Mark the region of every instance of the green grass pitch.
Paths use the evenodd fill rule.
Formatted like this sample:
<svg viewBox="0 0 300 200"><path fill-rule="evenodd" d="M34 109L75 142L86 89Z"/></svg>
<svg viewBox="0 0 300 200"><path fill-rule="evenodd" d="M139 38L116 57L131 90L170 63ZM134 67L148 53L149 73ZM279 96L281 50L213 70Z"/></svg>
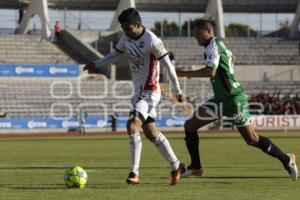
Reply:
<svg viewBox="0 0 300 200"><path fill-rule="evenodd" d="M0 199L7 200L32 199L45 200L56 199L60 200L89 199L140 199L173 199L234 200L295 200L300 199L300 180L294 182L289 179L280 162L268 156L257 149L248 147L237 133L225 133L221 134L205 134L200 136L201 152L202 161L204 165L204 176L199 178L194 177L182 179L178 186L169 187L169 167L152 144L144 138L140 173L141 185L133 186L125 184L129 166L129 153L128 140L126 136L95 136L73 137L25 138L0 138ZM64 173L67 168L76 165L82 166L88 172L88 183L84 189L69 189L64 186ZM300 156L300 131L291 133L263 133L268 136L284 151L293 152ZM189 158L184 144L183 135L167 135L178 157L185 163L189 164Z"/></svg>

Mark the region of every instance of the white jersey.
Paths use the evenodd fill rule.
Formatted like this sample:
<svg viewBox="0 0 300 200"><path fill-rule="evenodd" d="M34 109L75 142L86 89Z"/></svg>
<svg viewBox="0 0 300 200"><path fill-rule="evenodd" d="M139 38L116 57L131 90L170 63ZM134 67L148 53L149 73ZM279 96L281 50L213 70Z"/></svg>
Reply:
<svg viewBox="0 0 300 200"><path fill-rule="evenodd" d="M145 91L160 92L159 79L160 65L158 61L169 53L167 52L161 40L153 33L145 28L143 32L137 39L130 39L124 32L117 44L113 49L119 53L124 53L124 52L128 55L129 63L130 68L135 89L135 96Z"/></svg>

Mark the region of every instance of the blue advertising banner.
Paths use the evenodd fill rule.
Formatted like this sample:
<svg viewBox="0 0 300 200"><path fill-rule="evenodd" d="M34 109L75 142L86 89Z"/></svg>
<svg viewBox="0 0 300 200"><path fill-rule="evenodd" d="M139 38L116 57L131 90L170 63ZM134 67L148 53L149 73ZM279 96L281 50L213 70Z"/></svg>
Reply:
<svg viewBox="0 0 300 200"><path fill-rule="evenodd" d="M13 118L9 119L0 119L0 129L43 129L56 128L75 129L79 128L80 125L78 120L75 118L64 119L42 118ZM87 128L107 128L111 127L111 122L109 118L102 116L97 117L88 117L84 119L84 126ZM162 117L157 120L157 125L160 127L182 127L184 123L187 118L183 117ZM128 117L118 117L117 122L117 128L126 128L126 125Z"/></svg>
<svg viewBox="0 0 300 200"><path fill-rule="evenodd" d="M80 124L78 120L74 117L75 118L64 119L42 118L12 118L10 119L0 118L0 130L13 129L45 129L54 128L71 130L75 130L79 128ZM300 130L300 115L259 115L255 117L255 122L257 129L266 130L278 130L287 129L296 130ZM183 128L184 124L188 117L181 116L179 117L165 116L157 119L156 122L158 127L163 128ZM87 128L111 128L111 122L109 117L100 116L98 117L86 117L84 120L84 126ZM128 117L121 116L123 117L118 117L116 124L117 124L117 128L126 128Z"/></svg>
<svg viewBox="0 0 300 200"><path fill-rule="evenodd" d="M14 65L10 64L0 64L0 75L2 78L2 76L4 77L8 76L12 76L14 67Z"/></svg>
<svg viewBox="0 0 300 200"><path fill-rule="evenodd" d="M75 76L75 77L80 75L80 69L79 65L73 65L57 64L58 65L54 65L50 66L48 72L50 76L60 77L71 76Z"/></svg>
<svg viewBox="0 0 300 200"><path fill-rule="evenodd" d="M58 64L54 65L50 64L26 64L22 65L4 64L0 64L0 76L15 77L78 77L80 74L80 65L62 64Z"/></svg>

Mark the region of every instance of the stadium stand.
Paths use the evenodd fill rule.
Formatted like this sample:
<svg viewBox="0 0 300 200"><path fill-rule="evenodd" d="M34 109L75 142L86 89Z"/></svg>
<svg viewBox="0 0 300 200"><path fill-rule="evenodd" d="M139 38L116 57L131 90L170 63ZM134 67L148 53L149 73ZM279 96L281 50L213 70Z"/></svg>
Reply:
<svg viewBox="0 0 300 200"><path fill-rule="evenodd" d="M228 38L224 39L224 42L227 47L232 50L233 54L236 55L237 59L236 64L243 65L263 64L266 65L296 65L300 64L300 59L298 47L298 43L294 40L287 40L280 38L243 38L236 37L232 38ZM167 48L173 52L176 58L176 63L177 67L189 69L192 66L198 66L203 64L203 56L204 52L202 47L201 49L194 38L173 37L171 38L164 38L164 41Z"/></svg>
<svg viewBox="0 0 300 200"><path fill-rule="evenodd" d="M33 117L47 117L51 116L51 109L54 117L65 117L70 115L74 116L79 106L91 116L96 116L103 114L111 115L116 109L119 116L127 116L129 112L132 87L131 83L127 81L108 81L106 85L102 80L88 79L82 79L79 85L77 78L68 78L63 80L59 78L28 78L24 79L16 78L4 78L0 80L0 94L2 97L0 100L0 111L6 114L6 118ZM283 106L290 95L293 94L293 99L297 99L299 104L300 82L284 82L276 81L268 82L246 81L241 83L246 90L251 100L254 101L259 91L270 94L276 94L281 101ZM209 82L195 79L187 79L185 84L181 81L182 86L187 94L187 102L194 104L200 103L211 97L212 92L211 87ZM168 95L162 95L161 101L158 107L158 111L162 116L169 115L174 104ZM181 106L177 106L175 110L175 114L179 114L186 113Z"/></svg>
<svg viewBox="0 0 300 200"><path fill-rule="evenodd" d="M24 79L16 78L12 78L6 79L0 79L0 94L2 97L0 100L0 111L6 114L6 118L35 117L50 117L52 109L54 117L63 117L75 115L78 108L79 107L86 111L89 116L110 115L117 110L119 116L127 116L129 112L132 87L130 82L109 81L105 84L100 80L95 80L91 79L87 80L82 79L79 84L77 78L68 78L63 80L59 78L28 78ZM170 115L170 108L174 103L167 97L163 96L161 103L161 115ZM177 113L183 113L179 106Z"/></svg>
<svg viewBox="0 0 300 200"><path fill-rule="evenodd" d="M1 63L22 64L50 64L57 63L72 64L77 63L73 59L66 54L59 48L55 45L45 40L41 40L40 37L34 36L7 35L0 35L0 59Z"/></svg>
<svg viewBox="0 0 300 200"><path fill-rule="evenodd" d="M244 89L245 89L250 101L253 104L257 103L261 103L265 109L259 114L299 114L300 98L300 81L270 81L266 82L262 81L238 81ZM181 86L187 95L187 101L195 106L196 105L202 103L212 97L213 92L211 86L210 82L207 80L203 80L195 78L181 79ZM271 105L275 104L279 104L280 109L276 111L268 110L266 109ZM286 108L288 103L288 106L292 104L291 108Z"/></svg>

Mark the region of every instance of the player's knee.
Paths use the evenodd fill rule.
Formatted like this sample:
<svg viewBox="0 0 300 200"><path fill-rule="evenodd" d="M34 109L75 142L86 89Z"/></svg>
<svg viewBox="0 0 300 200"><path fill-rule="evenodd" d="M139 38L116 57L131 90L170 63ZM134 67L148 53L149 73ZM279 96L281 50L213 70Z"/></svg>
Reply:
<svg viewBox="0 0 300 200"><path fill-rule="evenodd" d="M197 132L198 128L193 124L191 119L187 120L184 124L184 127L185 133L192 133Z"/></svg>
<svg viewBox="0 0 300 200"><path fill-rule="evenodd" d="M149 133L144 132L145 137L150 141L152 142L156 142L155 141L157 138L157 136L153 134L148 132Z"/></svg>
<svg viewBox="0 0 300 200"><path fill-rule="evenodd" d="M187 120L186 122L185 120L184 127L185 131L187 131L190 127L190 123L191 125L190 121L192 120Z"/></svg>
<svg viewBox="0 0 300 200"><path fill-rule="evenodd" d="M127 131L129 135L139 132L139 128L134 124L129 124L131 125L127 125Z"/></svg>
<svg viewBox="0 0 300 200"><path fill-rule="evenodd" d="M258 139L254 136L252 136L246 139L246 143L251 146L256 146L258 141Z"/></svg>
<svg viewBox="0 0 300 200"><path fill-rule="evenodd" d="M142 127L145 137L152 142L156 140L159 134L159 131L155 128L157 127L151 126L146 125L148 124L143 124Z"/></svg>
<svg viewBox="0 0 300 200"><path fill-rule="evenodd" d="M140 124L136 119L132 119L128 121L127 124L127 130L128 134L133 134L139 132L140 126Z"/></svg>

